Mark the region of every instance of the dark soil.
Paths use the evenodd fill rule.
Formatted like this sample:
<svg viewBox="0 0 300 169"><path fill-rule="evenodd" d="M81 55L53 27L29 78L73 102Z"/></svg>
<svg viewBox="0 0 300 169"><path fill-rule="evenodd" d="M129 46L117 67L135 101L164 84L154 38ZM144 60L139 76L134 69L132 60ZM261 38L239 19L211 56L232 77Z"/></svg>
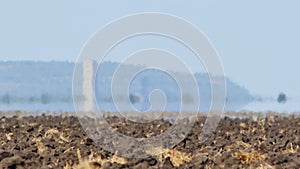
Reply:
<svg viewBox="0 0 300 169"><path fill-rule="evenodd" d="M125 163L110 160L114 155L115 154L104 150L88 137L82 128L77 118L72 116L47 116L44 115L35 117L30 116L24 117L13 117L7 118L3 116L0 120L0 168L68 168L75 167L80 163L84 163L83 159L90 159L83 168L175 168L174 159L172 160L176 153L161 159L155 156L144 159L126 159ZM185 139L172 149L184 154L191 158L185 162L180 164L178 168L290 168L300 168L300 125L300 117L296 116L288 116L286 117L275 116L255 121L251 118L243 119L223 118L220 122L217 128L210 138L203 143L198 141L205 118L201 116ZM141 138L158 135L166 130L172 124L167 121L160 120L145 124L139 124L115 117L108 120L112 127L119 132L129 136ZM105 161L103 163L91 160L91 156L95 159L98 157Z"/></svg>

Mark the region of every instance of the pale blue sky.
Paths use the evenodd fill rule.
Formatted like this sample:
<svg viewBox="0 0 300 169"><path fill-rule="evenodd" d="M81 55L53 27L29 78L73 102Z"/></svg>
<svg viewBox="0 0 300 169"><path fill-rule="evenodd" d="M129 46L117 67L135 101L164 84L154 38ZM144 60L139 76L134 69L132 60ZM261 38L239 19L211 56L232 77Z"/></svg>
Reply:
<svg viewBox="0 0 300 169"><path fill-rule="evenodd" d="M196 0L184 1L165 0L139 1L130 0L115 1L64 1L60 0L42 1L25 0L27 1L0 1L0 60L62 60L75 61L81 49L86 41L94 32L107 23L122 16L140 12L161 12L168 13L182 17L191 22L204 32L217 49L224 66L225 73L233 80L249 89L253 94L270 95L276 95L281 91L287 92L289 96L300 96L300 82L298 73L300 72L300 53L299 49L300 39L300 24L299 20L300 12L300 1L251 0L246 2L237 0L215 1L217 0L203 1Z"/></svg>

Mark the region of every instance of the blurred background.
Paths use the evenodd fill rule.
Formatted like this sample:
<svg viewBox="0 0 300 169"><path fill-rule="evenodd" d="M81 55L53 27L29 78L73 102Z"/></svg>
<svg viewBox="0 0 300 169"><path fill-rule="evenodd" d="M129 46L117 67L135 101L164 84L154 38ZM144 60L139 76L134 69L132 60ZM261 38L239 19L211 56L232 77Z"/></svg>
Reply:
<svg viewBox="0 0 300 169"><path fill-rule="evenodd" d="M141 12L162 12L178 16L187 20L200 29L211 41L219 53L227 80L227 88L228 92L226 108L227 111L239 111L243 110L258 111L298 112L300 108L300 81L298 77L300 59L299 42L300 37L299 10L300 2L295 0L286 2L269 0L263 1L256 0L247 2L236 1L231 0L222 2L193 0L188 2L173 1L169 0L145 2L128 0L103 2L99 1L62 1L54 0L45 2L29 0L24 2L4 1L0 2L0 110L4 111L15 110L38 111L74 111L72 96L72 79L75 62L84 44L95 32L106 24L123 16ZM110 53L98 72L97 78L96 96L102 110L115 111L108 88L112 74L121 60L133 51L145 48L160 48L170 50L180 57L193 69L200 90L201 102L200 111L207 111L210 104L210 82L201 62L195 62L193 54L168 38L148 36L133 39L125 42ZM177 111L179 97L176 83L168 76L154 71L139 75L133 83L130 92L130 101L138 107L141 102L149 103L145 98L151 89L156 88L163 89L170 99L166 111ZM134 65L127 65L128 69L136 69Z"/></svg>

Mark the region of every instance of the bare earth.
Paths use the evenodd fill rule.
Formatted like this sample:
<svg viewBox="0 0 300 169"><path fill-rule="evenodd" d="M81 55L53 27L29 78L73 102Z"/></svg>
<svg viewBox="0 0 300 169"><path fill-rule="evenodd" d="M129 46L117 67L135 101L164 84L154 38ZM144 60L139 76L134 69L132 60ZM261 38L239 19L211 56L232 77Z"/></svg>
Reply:
<svg viewBox="0 0 300 169"><path fill-rule="evenodd" d="M176 146L170 149L165 149L157 147L153 147L149 152L150 157L146 159L130 159L121 157L116 154L104 150L85 134L77 118L73 116L48 116L42 115L34 117L33 116L17 117L2 117L0 120L0 129L1 133L0 142L0 168L63 168L67 169L72 168L271 168L300 168L300 117L291 115L289 116L280 116L276 114L265 118L252 119L254 118L223 118L220 122L217 128L211 137L203 143L199 143L198 137L201 133L202 126L205 121L205 117L200 117L192 129L184 140ZM140 138L145 138L160 134L172 125L170 122L161 120L154 121L148 124L142 124L134 123L128 120L112 117L106 120L119 132L129 136ZM158 151L162 154L153 153Z"/></svg>

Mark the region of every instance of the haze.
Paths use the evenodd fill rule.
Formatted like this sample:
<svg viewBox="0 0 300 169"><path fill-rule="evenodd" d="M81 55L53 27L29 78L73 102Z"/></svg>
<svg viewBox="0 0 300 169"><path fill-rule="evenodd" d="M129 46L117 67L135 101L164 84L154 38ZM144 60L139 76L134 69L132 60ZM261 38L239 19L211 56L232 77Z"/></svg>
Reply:
<svg viewBox="0 0 300 169"><path fill-rule="evenodd" d="M298 78L300 58L299 45L300 34L299 9L300 1L275 1L269 0L261 1L257 0L249 1L200 1L196 0L186 1L177 1L171 0L146 2L129 0L117 1L83 1L77 2L68 0L64 1L53 0L49 1L38 1L28 0L26 1L2 1L0 5L0 19L1 23L0 30L0 60L23 60L46 61L54 60L61 61L75 61L83 45L94 32L106 24L122 16L140 12L162 12L172 14L186 19L202 30L215 46L223 63L225 74L233 80L249 89L252 94L266 96L275 96L281 91L286 92L288 96L295 97L300 96L300 82Z"/></svg>

